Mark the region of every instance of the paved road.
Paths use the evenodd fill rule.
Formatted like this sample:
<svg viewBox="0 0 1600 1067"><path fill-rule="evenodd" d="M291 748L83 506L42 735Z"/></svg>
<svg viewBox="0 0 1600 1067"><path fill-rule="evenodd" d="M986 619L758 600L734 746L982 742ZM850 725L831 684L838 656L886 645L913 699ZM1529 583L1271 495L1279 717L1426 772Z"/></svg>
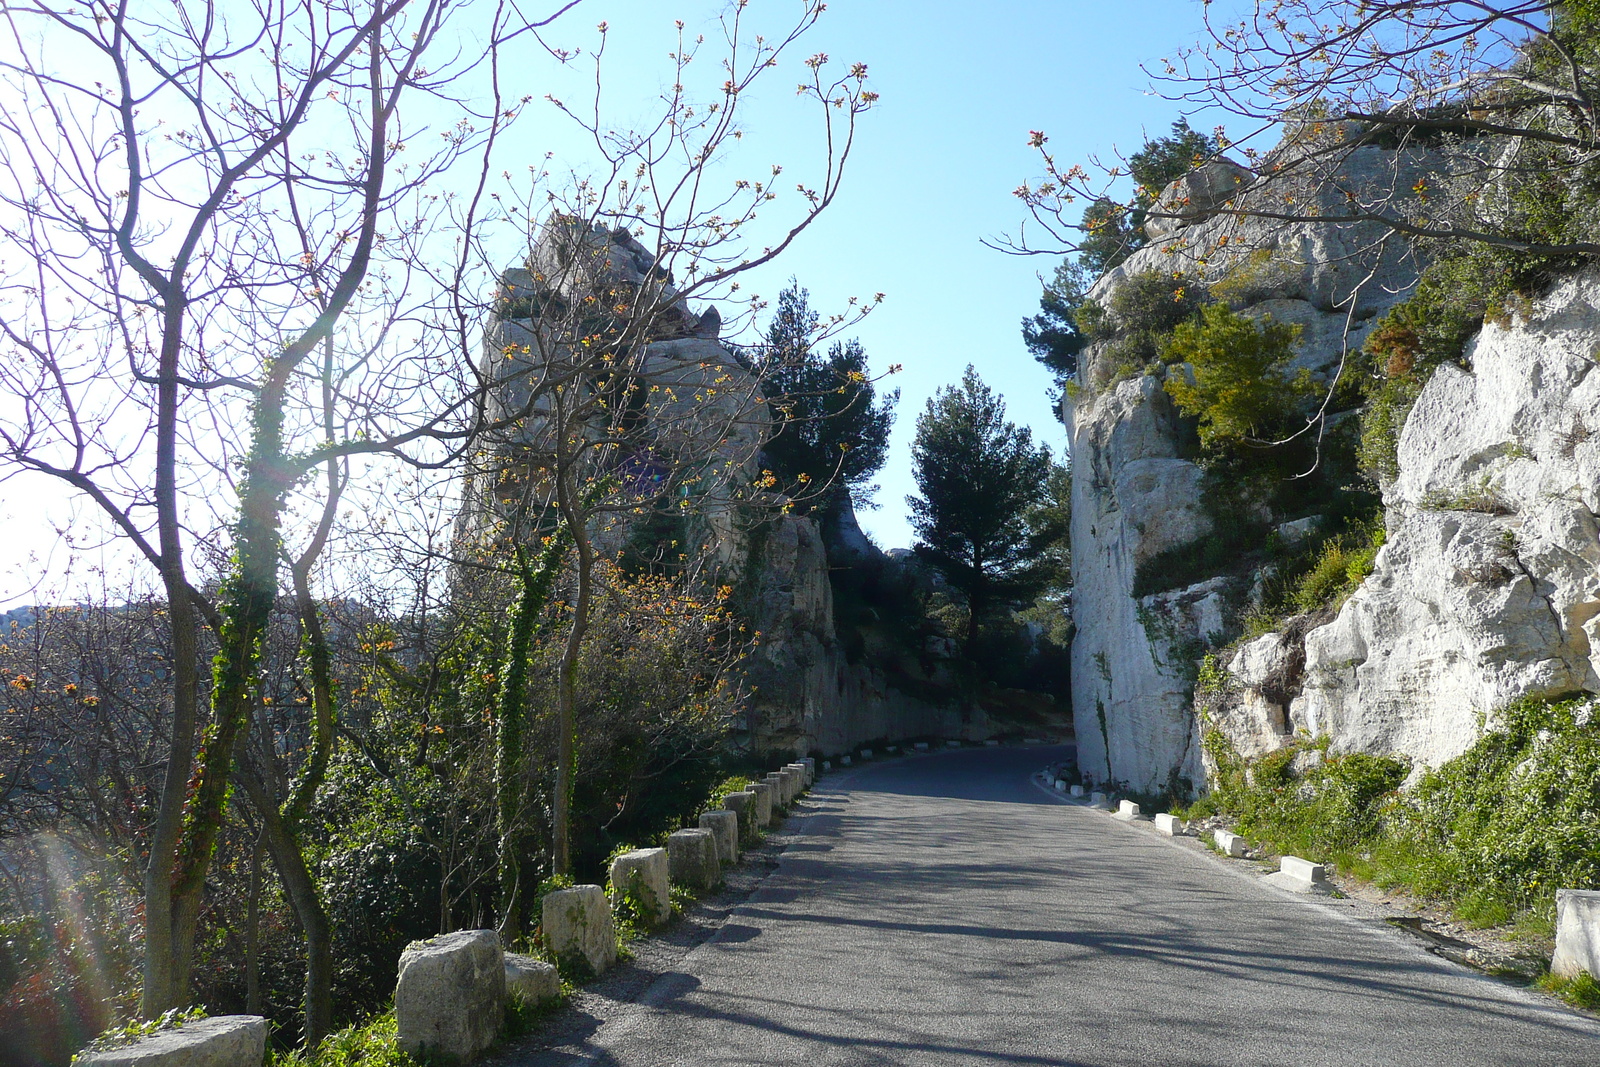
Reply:
<svg viewBox="0 0 1600 1067"><path fill-rule="evenodd" d="M779 869L721 930L629 1007L592 1032L583 1053L545 1053L537 1063L621 1065L1199 1065L1598 1065L1600 1025L1531 995L1441 961L1377 922L1351 919L1346 908L1286 894L1145 831L1086 809L1063 805L1030 783L1027 776L1060 752L1035 748L955 751L879 765L818 783L803 835L786 853Z"/></svg>

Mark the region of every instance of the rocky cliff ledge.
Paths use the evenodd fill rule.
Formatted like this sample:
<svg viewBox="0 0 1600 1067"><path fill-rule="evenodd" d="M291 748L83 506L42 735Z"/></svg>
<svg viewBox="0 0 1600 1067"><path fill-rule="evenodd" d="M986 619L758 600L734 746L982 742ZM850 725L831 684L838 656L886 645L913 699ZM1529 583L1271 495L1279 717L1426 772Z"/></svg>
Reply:
<svg viewBox="0 0 1600 1067"><path fill-rule="evenodd" d="M1144 792L1201 787L1207 766L1201 738L1211 729L1245 756L1277 749L1299 730L1329 737L1333 749L1403 754L1431 766L1460 753L1481 733L1486 716L1515 698L1600 690L1600 533L1600 424L1600 273L1570 278L1490 323L1469 343L1462 366L1445 365L1425 385L1399 436L1396 479L1382 488L1387 538L1366 581L1341 607L1289 619L1275 631L1240 643L1241 621L1273 571L1221 563L1212 574L1157 574L1181 550L1213 535L1220 519L1187 425L1162 385L1185 368L1155 362L1131 369L1103 339L1087 348L1063 406L1074 458L1072 546L1078 635L1073 648L1073 701L1082 769L1091 777ZM1290 223L1238 217L1227 209L1286 189L1256 177L1274 162L1269 155L1255 172L1219 162L1169 188L1163 202L1185 204L1187 218L1164 221L1149 245L1098 282L1089 298L1103 309L1150 272L1193 278L1243 314L1301 325L1293 367L1327 384L1387 310L1414 290L1421 265L1377 224ZM1439 163L1424 152L1401 154L1371 144L1346 153L1338 173L1299 189L1305 214L1336 214L1345 197L1392 196ZM1232 516L1284 544L1316 532L1319 516L1282 513L1244 493L1229 505L1247 513ZM1208 650L1222 654L1198 708L1194 699L1199 663ZM1351 412L1328 420L1318 432L1336 434Z"/></svg>

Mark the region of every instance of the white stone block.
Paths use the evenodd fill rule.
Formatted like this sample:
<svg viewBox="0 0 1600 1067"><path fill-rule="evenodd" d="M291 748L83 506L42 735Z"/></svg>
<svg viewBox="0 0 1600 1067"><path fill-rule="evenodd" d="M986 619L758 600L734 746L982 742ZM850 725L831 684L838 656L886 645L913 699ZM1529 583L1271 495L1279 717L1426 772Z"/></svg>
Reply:
<svg viewBox="0 0 1600 1067"><path fill-rule="evenodd" d="M738 817L739 832L746 843L752 843L756 840L757 822L756 818L757 802L756 794L748 789L743 791L728 794L723 801L723 809L732 812Z"/></svg>
<svg viewBox="0 0 1600 1067"><path fill-rule="evenodd" d="M815 783L817 772L817 761L813 758L808 757L800 761L807 769L807 781L808 785Z"/></svg>
<svg viewBox="0 0 1600 1067"><path fill-rule="evenodd" d="M998 740L990 739L984 742L985 746L990 747L997 747L1001 744Z"/></svg>
<svg viewBox="0 0 1600 1067"><path fill-rule="evenodd" d="M789 764L784 769L784 773L790 777L792 781L793 798L797 800L805 793L807 784L805 768L801 765Z"/></svg>
<svg viewBox="0 0 1600 1067"><path fill-rule="evenodd" d="M604 891L597 885L583 885L550 893L544 897L542 919L546 943L558 959L581 961L595 974L602 973L615 963L617 955L617 937L611 910Z"/></svg>
<svg viewBox="0 0 1600 1067"><path fill-rule="evenodd" d="M800 792L804 792L811 783L810 771L806 764L801 762L787 764L785 769L795 772L798 776Z"/></svg>
<svg viewBox="0 0 1600 1067"><path fill-rule="evenodd" d="M1080 784L1075 784L1069 787L1069 793L1071 796L1080 798L1084 796L1084 787Z"/></svg>
<svg viewBox="0 0 1600 1067"><path fill-rule="evenodd" d="M550 963L529 956L512 953L504 953L504 965L507 995L509 999L533 1006L554 1002L560 998L560 979L558 969Z"/></svg>
<svg viewBox="0 0 1600 1067"><path fill-rule="evenodd" d="M769 772L763 780L772 787L772 803L774 807L787 807L790 801L789 790L789 785L784 776L777 772Z"/></svg>
<svg viewBox="0 0 1600 1067"><path fill-rule="evenodd" d="M914 749L920 751L927 751L930 747L929 743L925 742L915 742L913 745Z"/></svg>
<svg viewBox="0 0 1600 1067"><path fill-rule="evenodd" d="M1558 976L1571 979L1584 971L1600 979L1600 891L1590 890L1558 889L1557 896L1556 946L1551 962L1551 971Z"/></svg>
<svg viewBox="0 0 1600 1067"><path fill-rule="evenodd" d="M1058 778L1054 781L1053 786L1055 790L1064 792L1068 789L1066 781Z"/></svg>
<svg viewBox="0 0 1600 1067"><path fill-rule="evenodd" d="M825 771L831 771L832 767L832 761L824 760L822 764L822 769Z"/></svg>
<svg viewBox="0 0 1600 1067"><path fill-rule="evenodd" d="M463 930L409 943L400 958L395 1000L398 1046L410 1055L433 1054L465 1062L491 1047L499 1033L506 995L506 974L500 938L493 930ZM609 929L610 911L600 894L601 907Z"/></svg>
<svg viewBox="0 0 1600 1067"><path fill-rule="evenodd" d="M646 924L659 926L671 917L668 855L664 848L636 849L620 855L613 860L609 873L612 900L620 900L631 892ZM721 813L736 819L732 812Z"/></svg>
<svg viewBox="0 0 1600 1067"><path fill-rule="evenodd" d="M755 816L755 826L760 827L767 827L771 822L774 803L773 787L768 782L751 782L748 789L756 795Z"/></svg>
<svg viewBox="0 0 1600 1067"><path fill-rule="evenodd" d="M697 890L709 890L722 880L715 838L711 831L702 829L683 829L669 834L667 848L672 881Z"/></svg>
<svg viewBox="0 0 1600 1067"><path fill-rule="evenodd" d="M1108 797L1104 792L1095 791L1090 794L1090 805L1096 807L1109 807Z"/></svg>
<svg viewBox="0 0 1600 1067"><path fill-rule="evenodd" d="M848 755L842 755L839 760L841 766L847 767L852 765L852 757Z"/></svg>
<svg viewBox="0 0 1600 1067"><path fill-rule="evenodd" d="M870 760L874 758L874 754L872 749L864 748L860 750L860 757L864 760Z"/></svg>
<svg viewBox="0 0 1600 1067"><path fill-rule="evenodd" d="M946 748L958 748L962 747L962 742L959 740L951 739L946 741Z"/></svg>
<svg viewBox="0 0 1600 1067"><path fill-rule="evenodd" d="M1325 871L1323 865L1294 856L1283 856L1280 862L1280 872L1292 878L1308 883L1320 883L1325 881Z"/></svg>
<svg viewBox="0 0 1600 1067"><path fill-rule="evenodd" d="M1141 806L1135 802L1125 799L1120 801L1118 809L1115 814L1117 818L1127 821L1138 820L1141 816Z"/></svg>
<svg viewBox="0 0 1600 1067"><path fill-rule="evenodd" d="M701 814L698 821L699 827L711 831L716 841L719 861L726 864L737 863L739 858L738 843L738 819L735 812L725 811L709 811Z"/></svg>
<svg viewBox="0 0 1600 1067"><path fill-rule="evenodd" d="M1158 813L1154 818L1154 822L1158 831L1168 836L1178 836L1184 834L1186 827L1185 822L1171 813Z"/></svg>
<svg viewBox="0 0 1600 1067"><path fill-rule="evenodd" d="M1247 848L1244 839L1237 835L1225 830L1219 829L1213 831L1213 837L1218 849L1228 856L1241 857L1245 855Z"/></svg>
<svg viewBox="0 0 1600 1067"><path fill-rule="evenodd" d="M249 1015L226 1015L194 1020L174 1029L163 1030L116 1049L80 1053L74 1063L86 1067L260 1067L264 1061L268 1028L264 1017Z"/></svg>

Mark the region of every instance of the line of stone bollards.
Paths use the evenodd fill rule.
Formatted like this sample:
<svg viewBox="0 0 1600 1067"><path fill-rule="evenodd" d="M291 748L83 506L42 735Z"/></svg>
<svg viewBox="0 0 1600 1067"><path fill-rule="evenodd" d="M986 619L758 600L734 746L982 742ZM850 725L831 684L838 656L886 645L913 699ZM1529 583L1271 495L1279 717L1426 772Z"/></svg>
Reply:
<svg viewBox="0 0 1600 1067"><path fill-rule="evenodd" d="M1555 946L1548 969L1558 978L1573 979L1584 973L1600 977L1600 890L1558 889ZM1327 894L1333 891L1323 864L1292 855L1279 856L1279 869L1264 876L1263 880L1282 889L1303 894ZM1114 807L1107 793L1097 791L1087 794L1086 806L1110 813L1114 819L1127 822L1146 821L1139 804L1123 798ZM1217 853L1231 858L1262 858L1243 836L1219 827L1209 830ZM1178 816L1167 812L1155 814L1152 821L1157 832L1170 837L1191 835L1195 829ZM1048 773L1042 777L1053 785L1054 790L1075 799L1085 799L1085 788Z"/></svg>
<svg viewBox="0 0 1600 1067"><path fill-rule="evenodd" d="M670 833L665 847L638 849L616 856L608 872L609 892L598 885L582 885L547 893L540 914L547 949L563 965L505 950L496 930L462 930L410 943L400 957L394 1004L400 1050L439 1062L466 1063L490 1049L498 1038L509 1001L537 1008L560 999L562 973L598 977L617 962L619 948L616 913L625 906L643 927L656 927L671 919L671 885L706 891L722 883L722 867L738 862L741 847L755 844L760 831L815 783L816 762L809 758L788 765L724 799L722 809L701 813L697 827ZM234 1015L197 1019L109 1049L90 1048L75 1058L75 1067L262 1067L269 1028L262 1016Z"/></svg>

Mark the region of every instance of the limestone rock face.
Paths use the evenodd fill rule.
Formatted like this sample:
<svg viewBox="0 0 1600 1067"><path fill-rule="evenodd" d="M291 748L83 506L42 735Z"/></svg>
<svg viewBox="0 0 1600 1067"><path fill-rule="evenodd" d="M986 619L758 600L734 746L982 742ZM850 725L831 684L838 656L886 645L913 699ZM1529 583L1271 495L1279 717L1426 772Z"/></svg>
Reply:
<svg viewBox="0 0 1600 1067"><path fill-rule="evenodd" d="M265 1057L267 1026L265 1018L249 1015L232 1015L193 1020L175 1029L163 1030L117 1049L80 1053L74 1063L96 1067L261 1067Z"/></svg>
<svg viewBox="0 0 1600 1067"><path fill-rule="evenodd" d="M1389 535L1371 575L1330 624L1306 636L1305 692L1294 707L1311 730L1332 734L1336 749L1402 753L1430 766L1451 758L1477 739L1480 717L1517 698L1600 690L1600 565L1600 365L1600 275L1591 273L1567 280L1506 324L1489 323L1468 350L1471 372L1445 365L1427 384L1407 420L1399 445L1399 477L1387 495Z"/></svg>
<svg viewBox="0 0 1600 1067"><path fill-rule="evenodd" d="M605 973L617 960L617 936L609 902L603 890L598 885L582 885L550 893L544 897L542 915L544 935L551 951L564 961L570 958L581 959L594 974Z"/></svg>
<svg viewBox="0 0 1600 1067"><path fill-rule="evenodd" d="M1154 217L1145 222L1145 230L1150 239L1159 241L1176 232L1186 223L1200 220L1212 214L1250 188L1257 176L1248 169L1228 160L1216 160L1169 184L1159 197L1154 208Z"/></svg>
<svg viewBox="0 0 1600 1067"><path fill-rule="evenodd" d="M1226 630L1248 597L1248 585L1213 577L1174 589L1161 553L1196 543L1214 528L1201 495L1203 472L1184 452L1181 420L1163 387L1166 376L1184 369L1152 367L1135 377L1117 378L1117 362L1102 343L1083 352L1076 386L1062 404L1073 456L1072 525L1075 636L1072 652L1072 692L1081 768L1095 783L1116 782L1144 792L1203 781L1199 723L1194 708L1195 662ZM1273 198L1294 197L1298 208L1327 215L1346 212L1343 189L1368 200L1411 185L1439 161L1422 152L1398 153L1374 145L1351 148L1338 162L1338 181L1321 185L1276 171L1269 155L1254 174L1217 163L1167 190L1170 205L1184 208L1174 226L1095 283L1089 298L1106 307L1128 279L1150 271L1197 276L1241 313L1300 325L1294 363L1322 381L1331 379L1348 350L1358 347L1380 314L1410 293L1420 266L1374 222L1292 223L1233 215L1226 202L1273 209ZM1268 745L1277 731L1266 701L1250 709L1231 709L1246 744Z"/></svg>
<svg viewBox="0 0 1600 1067"><path fill-rule="evenodd" d="M428 1053L466 1062L491 1046L499 1032L506 993L506 972L499 935L489 930L464 930L410 943L401 956L395 1002L399 1047L412 1055Z"/></svg>

